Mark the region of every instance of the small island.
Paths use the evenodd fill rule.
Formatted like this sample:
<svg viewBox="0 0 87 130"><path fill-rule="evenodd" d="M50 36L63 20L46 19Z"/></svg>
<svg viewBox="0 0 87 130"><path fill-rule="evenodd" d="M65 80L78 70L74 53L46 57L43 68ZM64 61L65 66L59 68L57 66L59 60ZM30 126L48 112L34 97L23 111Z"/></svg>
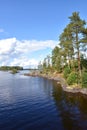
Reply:
<svg viewBox="0 0 87 130"><path fill-rule="evenodd" d="M19 70L23 70L23 67L17 66L1 66L0 69L2 71L9 71L13 74L18 73Z"/></svg>

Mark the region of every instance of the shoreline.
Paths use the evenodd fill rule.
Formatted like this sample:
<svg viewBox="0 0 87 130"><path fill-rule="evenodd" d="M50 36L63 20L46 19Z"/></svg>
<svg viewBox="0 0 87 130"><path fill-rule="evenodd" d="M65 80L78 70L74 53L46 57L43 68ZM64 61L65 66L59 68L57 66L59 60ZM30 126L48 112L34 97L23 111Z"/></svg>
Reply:
<svg viewBox="0 0 87 130"><path fill-rule="evenodd" d="M57 75L53 74L54 75L50 74L52 75L46 74L32 73L23 74L26 76L39 77L47 78L48 79L53 80L57 82L57 84L60 84L63 90L63 91L71 93L79 93L87 95L87 88L82 88L74 86L75 87L70 86L66 83L65 79L59 75L55 76Z"/></svg>

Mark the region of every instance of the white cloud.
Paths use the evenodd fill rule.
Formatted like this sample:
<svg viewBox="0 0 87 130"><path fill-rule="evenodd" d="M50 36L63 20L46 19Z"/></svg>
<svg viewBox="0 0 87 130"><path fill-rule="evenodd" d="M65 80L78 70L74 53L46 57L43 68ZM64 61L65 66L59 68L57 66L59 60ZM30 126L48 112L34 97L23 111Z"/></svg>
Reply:
<svg viewBox="0 0 87 130"><path fill-rule="evenodd" d="M34 53L33 52L41 50L41 54L39 55L43 55L43 50L47 49L48 48L52 49L53 48L57 45L58 42L57 41L49 40L44 41L30 40L26 40L20 41L15 38L8 38L10 39L6 39L0 40L0 65L12 65L10 66L17 65L26 67L29 66L31 67L32 65L33 67L37 66L37 65L39 61L38 60L40 59L36 58L38 59L33 58L33 55L31 59L30 57L29 59L29 55L32 51L32 55ZM37 55L37 54L38 53L34 54Z"/></svg>
<svg viewBox="0 0 87 130"><path fill-rule="evenodd" d="M57 41L48 40L46 41L40 41L34 40L28 41L30 40L25 40L23 41L17 41L17 51L24 52L25 50L25 52L29 51L30 52L39 50L44 49L48 48L47 47L51 48L55 48L54 47L57 43Z"/></svg>
<svg viewBox="0 0 87 130"><path fill-rule="evenodd" d="M7 54L8 54L14 51L16 42L16 40L17 39L14 38L10 39L0 40L0 54L4 55Z"/></svg>
<svg viewBox="0 0 87 130"><path fill-rule="evenodd" d="M34 59L29 59L26 57L23 57L19 58L14 58L13 62L10 63L10 66L16 66L17 65L29 68L35 67L34 68L38 65L38 61Z"/></svg>

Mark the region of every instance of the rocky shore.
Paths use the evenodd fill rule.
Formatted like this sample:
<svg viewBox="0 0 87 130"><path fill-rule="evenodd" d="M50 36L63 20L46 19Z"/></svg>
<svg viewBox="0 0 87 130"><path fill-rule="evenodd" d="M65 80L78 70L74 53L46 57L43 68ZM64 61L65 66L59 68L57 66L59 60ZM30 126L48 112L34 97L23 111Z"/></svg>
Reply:
<svg viewBox="0 0 87 130"><path fill-rule="evenodd" d="M49 79L54 80L58 83L56 84L60 84L63 90L67 92L74 93L81 93L87 95L87 88L82 88L78 86L68 86L65 80L61 75L57 74L47 74L33 73L28 73L23 75L28 76L36 77L36 76L45 78Z"/></svg>

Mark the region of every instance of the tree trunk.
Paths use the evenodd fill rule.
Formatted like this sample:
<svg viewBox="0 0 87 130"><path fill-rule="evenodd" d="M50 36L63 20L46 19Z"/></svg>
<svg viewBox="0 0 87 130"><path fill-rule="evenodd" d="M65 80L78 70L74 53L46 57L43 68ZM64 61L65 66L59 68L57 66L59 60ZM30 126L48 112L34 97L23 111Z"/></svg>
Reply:
<svg viewBox="0 0 87 130"><path fill-rule="evenodd" d="M81 67L80 54L79 48L78 37L78 27L76 27L76 40L77 52L78 65L78 69L80 77L81 77Z"/></svg>

